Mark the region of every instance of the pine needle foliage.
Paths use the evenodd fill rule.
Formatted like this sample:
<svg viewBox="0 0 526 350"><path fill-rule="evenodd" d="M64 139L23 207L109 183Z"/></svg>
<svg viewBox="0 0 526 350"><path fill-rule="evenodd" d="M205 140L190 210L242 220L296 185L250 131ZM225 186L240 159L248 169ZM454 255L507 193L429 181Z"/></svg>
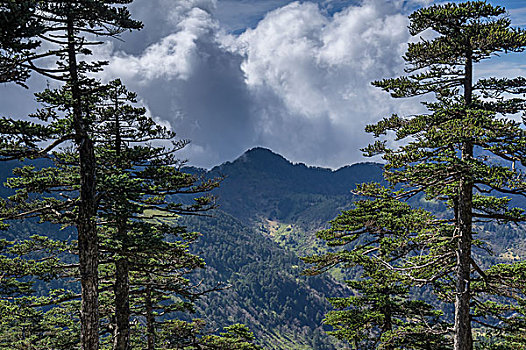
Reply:
<svg viewBox="0 0 526 350"><path fill-rule="evenodd" d="M423 192L428 200L442 200L450 207L451 238L456 244L456 263L451 275L454 285L451 292L455 307L454 350L472 350L474 341L473 324L493 326L499 322L488 322L492 317L513 322L520 319L518 312L525 292L495 271L513 266L520 269L521 263L493 266L486 273L474 253L476 225L490 221L501 223L523 223L526 218L524 209L512 207L511 196L526 196L526 179L524 173L526 162L526 133L524 125L508 116L524 111L526 80L522 78L502 78L484 77L474 80L474 68L477 63L503 53L522 52L526 46L526 33L523 29L513 28L504 8L481 1L471 1L463 3L435 5L415 11L410 17L409 31L413 35L418 35L427 30L433 31L437 36L409 44L405 57L407 76L376 81L372 84L389 92L397 99L428 94L434 95L435 100L423 103L428 112L405 117L393 115L365 129L377 137L392 132L403 145L391 150L384 141L378 141L364 150L369 156L381 154L386 163L384 176L393 185L407 186L406 198ZM496 295L500 296L498 307L487 301Z"/></svg>
<svg viewBox="0 0 526 350"><path fill-rule="evenodd" d="M61 1L46 0L40 1L23 1L1 0L0 5L0 25L8 34L0 40L0 81L12 81L21 84L34 72L60 83L64 83L71 97L72 105L71 120L62 123L51 116L40 114L34 123L3 118L0 124L0 132L5 136L0 143L2 160L45 157L57 146L66 142L74 142L79 159L77 175L79 179L77 208L74 226L78 233L78 248L81 289L81 343L84 350L95 350L99 349L98 278L98 237L94 218L96 214L96 181L95 172L96 164L93 141L89 137L90 124L88 102L93 92L93 80L87 77L88 73L100 71L105 62L89 62L83 58L92 53L90 46L102 43L99 37L114 37L126 30L139 29L143 26L140 22L132 20L126 6L132 1L103 1L83 0ZM19 212L19 218L40 211L46 215L49 210L61 211L65 206L58 200L49 199L45 202L32 201L32 210ZM20 185L42 192L47 190L36 186L41 178L35 178L30 182ZM54 125L51 129L44 127L39 120L46 122L49 117Z"/></svg>
<svg viewBox="0 0 526 350"><path fill-rule="evenodd" d="M475 236L485 223L522 225L526 218L525 209L514 206L513 198L526 196L526 131L523 123L517 121L516 115L525 109L526 80L522 77L513 78L475 77L474 68L477 63L504 53L521 53L526 46L526 31L512 27L504 8L480 0L460 3L439 4L417 10L409 16L409 30L412 35L421 35L420 40L409 44L405 56L407 75L372 82L396 98L426 96L424 106L428 112L407 116L393 115L365 128L379 140L362 150L369 156L381 155L385 161L384 176L393 188L403 189L390 194L395 201L385 201L376 186L362 187L361 194L373 198L356 204L356 208L342 214L331 223L331 228L318 234L331 246L346 246L345 250L306 259L321 271L335 265L360 266L361 278L348 283L359 294L355 297L334 300L340 310L328 315L327 320L337 328L335 334L353 341L370 341L370 348L382 348L382 333L386 333L385 314L381 313L378 302L381 295L378 288L387 282L409 288L428 286L439 301L454 305L454 323L451 328L452 346L455 350L471 350L475 348L523 348L525 288L519 280L525 272L523 261L505 263L488 266L481 263L489 245ZM448 209L438 217L412 209L398 200L421 198L443 202ZM408 297L403 288L393 296L395 301ZM404 207L416 215L408 217L396 209ZM399 146L388 148L388 141L393 135ZM438 334L429 328L421 334L432 337ZM437 344L448 347L447 333ZM382 235L387 230L395 235L387 240ZM398 255L392 260L386 259L384 252ZM404 250L404 244L414 245L415 250ZM409 344L400 344L395 348L411 348ZM407 226L412 234L403 236Z"/></svg>
<svg viewBox="0 0 526 350"><path fill-rule="evenodd" d="M315 275L336 267L348 270L353 278L345 282L353 295L346 297L328 298L335 309L327 314L324 322L335 329L328 333L360 349L448 349L450 345L448 324L441 319L443 312L414 297L412 291L416 285L426 285L421 276L428 274L433 263L440 263L444 267L451 264L450 246L441 226L431 214L421 209L415 209L396 198L397 194L376 184L365 184L358 187L356 194L371 197L358 200L354 208L343 212L330 223L330 228L318 232L317 236L325 241L335 251L303 258L305 262L313 265L305 273ZM437 245L431 253L429 247L433 244Z"/></svg>
<svg viewBox="0 0 526 350"><path fill-rule="evenodd" d="M203 268L205 264L201 258L189 252L189 246L198 238L199 234L187 231L183 226L177 224L177 217L181 215L203 215L215 206L214 197L204 195L219 185L217 180L203 180L179 169L185 163L176 157L176 152L185 146L187 142L177 140L174 132L156 122L146 114L146 109L137 106L136 95L125 88L117 79L105 86L96 113L93 134L99 166L98 171L100 190L99 212L101 244L101 265L104 271L101 284L113 288L112 305L113 312L106 316L113 335L113 349L128 349L132 337L130 324L135 320L145 325L134 330L138 335L145 335L143 347L136 343L133 347L155 349L159 331L168 320L176 317L175 313L192 311L192 302L204 292L193 286L185 276L197 268Z"/></svg>
<svg viewBox="0 0 526 350"><path fill-rule="evenodd" d="M97 209L95 220L98 236L98 289L101 315L98 333L103 345L116 349L128 349L138 347L155 349L157 335L165 322L176 313L191 311L193 301L205 292L192 285L185 276L194 269L205 267L202 259L189 252L189 246L199 237L176 223L179 215L201 215L215 206L214 198L203 194L218 186L217 180L202 180L180 170L183 163L175 155L187 142L175 140L175 133L147 116L145 108L136 106L136 95L130 92L117 80L105 85L98 84L97 93L84 100L90 111L89 117L93 122L88 134L94 145L97 181ZM24 306L29 316L40 313L56 319L65 318L72 313L78 318L78 295L75 291L75 282L81 279L77 242L72 240L56 241L46 237L34 236L27 240L5 241L2 270L7 277L1 280L4 291L2 296L6 306ZM8 179L8 186L16 190L15 194L2 201L4 218L12 220L22 217L38 217L40 221L58 224L65 231L76 225L80 184L79 171L80 156L69 146L65 145L48 155L51 166L41 168L26 166L15 169L13 178ZM55 121L45 125L46 130L63 130L73 118L72 96L66 86L59 89L49 89L37 95L44 108L36 114L44 113ZM23 279L31 278L36 281L58 281L63 284L66 277L73 285L72 291L57 290L44 302L33 284ZM78 330L72 323L55 329L54 333L41 327L34 329L32 334L48 342L67 338L56 329L62 329L72 340ZM17 342L37 344L27 336L27 331L10 338L11 346ZM6 314L5 321L20 329L22 322ZM79 343L69 342L64 349L75 349ZM58 238L58 232L49 234Z"/></svg>

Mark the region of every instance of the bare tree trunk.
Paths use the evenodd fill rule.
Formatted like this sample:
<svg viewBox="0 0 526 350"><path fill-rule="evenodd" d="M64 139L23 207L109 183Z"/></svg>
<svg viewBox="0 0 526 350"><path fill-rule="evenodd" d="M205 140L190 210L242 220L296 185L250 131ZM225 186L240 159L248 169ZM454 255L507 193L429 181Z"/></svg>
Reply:
<svg viewBox="0 0 526 350"><path fill-rule="evenodd" d="M387 306L383 308L382 307L381 311L384 316L384 323L382 328L383 332L388 332L393 330L392 313L391 306ZM394 349L393 345L389 345L384 348L387 350L394 350ZM389 299L388 291L384 291L384 293Z"/></svg>
<svg viewBox="0 0 526 350"><path fill-rule="evenodd" d="M115 319L116 319L113 350L129 350L130 328L129 319L130 315L129 296L129 263L127 258L125 255L126 247L125 243L126 237L126 230L120 222L118 229L118 238L121 242L123 246L120 256L116 259L115 266L115 283L114 287L115 303Z"/></svg>
<svg viewBox="0 0 526 350"><path fill-rule="evenodd" d="M146 311L147 333L147 350L155 350L155 318L153 314L152 295L150 286L147 287L145 301Z"/></svg>
<svg viewBox="0 0 526 350"><path fill-rule="evenodd" d="M119 216L118 204L114 212L120 217L117 217L117 239L121 244L121 250L115 262L115 283L114 287L115 303L115 316L116 320L114 338L114 350L130 350L130 325L129 321L130 317L129 288L129 263L127 253L128 249L127 236L127 219L123 216ZM115 138L116 168L122 172L121 151L122 143L118 101L118 92L115 96Z"/></svg>
<svg viewBox="0 0 526 350"><path fill-rule="evenodd" d="M459 184L458 212L456 224L459 236L460 236L457 249L456 286L454 331L454 350L473 350L473 344L470 311L470 303L471 297L470 288L471 266L472 226L473 186L473 182L469 174L463 174ZM464 94L466 107L470 107L472 100L472 62L471 51L466 55ZM461 157L464 162L469 161L473 156L473 144L469 139L462 142L462 153Z"/></svg>
<svg viewBox="0 0 526 350"><path fill-rule="evenodd" d="M89 136L82 113L80 84L77 64L74 25L72 16L68 14L67 25L68 45L69 81L71 88L73 104L73 120L75 132L75 142L78 148L80 168L80 199L78 207L78 217L77 221L80 274L81 286L81 312L80 316L81 326L81 345L83 350L99 350L99 314L98 291L98 237L94 218L96 214L95 185L95 168L96 164L93 143Z"/></svg>

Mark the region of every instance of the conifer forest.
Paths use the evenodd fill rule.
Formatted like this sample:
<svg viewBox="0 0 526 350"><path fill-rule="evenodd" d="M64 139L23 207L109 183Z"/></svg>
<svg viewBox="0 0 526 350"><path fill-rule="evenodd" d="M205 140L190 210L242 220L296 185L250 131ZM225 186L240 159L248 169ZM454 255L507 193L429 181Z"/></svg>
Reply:
<svg viewBox="0 0 526 350"><path fill-rule="evenodd" d="M513 23L526 4L503 1L338 0L272 3L234 0L200 1L188 0L156 1L149 5L178 9L169 16L178 32L147 48L142 57L134 59L129 42L148 40L148 0L0 0L0 96L22 96L0 98L0 349L18 350L345 350L489 350L526 349L526 80L517 69L502 69L507 61L525 67L526 22ZM308 153L329 159L331 150L302 134L307 128L293 113L302 113L310 124L319 108L334 109L335 85L348 77L337 73L340 66L351 67L355 63L328 59L320 53L291 59L298 52L336 45L329 53L339 55L338 48L362 39L346 37L342 31L316 48L309 38L324 35L347 19L352 30L369 14L383 18L379 27L362 21L364 33L374 32L400 42L396 52L381 43L367 63L367 82L347 81L345 100L358 101L348 89L375 97L369 107L345 108L345 114L370 113L351 142L367 141L354 149L344 149L348 165L330 168L293 162L265 147L264 137L283 124L285 142L301 143L287 155L297 160ZM228 82L252 86L249 92L233 89L235 97L264 104L264 117L253 125L261 135L243 143L245 153L231 161L225 156L209 167L192 166L192 156L234 148L236 130L247 130L256 107L238 108L220 88L211 99L219 109L229 104L247 119L231 126L218 110L207 138L220 140L217 147L199 147L173 124L193 115L175 111L174 116L152 113L154 103L176 106L178 102L142 96L148 69L169 69L153 79L158 89L189 97L189 92L166 85L175 81L193 82L191 74L206 74L189 63L171 76L179 61L161 62L164 54L227 65L243 78L227 78ZM287 45L272 36L295 32L290 49L257 56L270 45ZM324 82L317 91L329 107L323 107L307 87L310 78ZM320 121L318 131L339 145L336 134ZM194 50L198 41L209 49L214 41L223 43L206 55ZM400 64L401 69L371 64L387 58ZM250 45L262 29L268 30L259 47ZM255 22L236 29L242 13ZM270 84L282 87L283 100L276 98ZM317 75L308 73L309 58L316 62ZM190 15L182 21L175 13L182 8ZM219 80L201 78L206 86L219 84ZM136 68L149 59L160 61L142 68ZM204 130L198 119L189 130ZM289 131L287 117L299 124ZM172 40L173 51L159 48ZM22 116L12 112L37 107ZM222 19L233 25L218 30ZM202 109L209 101L194 102ZM114 57L103 53L116 48Z"/></svg>

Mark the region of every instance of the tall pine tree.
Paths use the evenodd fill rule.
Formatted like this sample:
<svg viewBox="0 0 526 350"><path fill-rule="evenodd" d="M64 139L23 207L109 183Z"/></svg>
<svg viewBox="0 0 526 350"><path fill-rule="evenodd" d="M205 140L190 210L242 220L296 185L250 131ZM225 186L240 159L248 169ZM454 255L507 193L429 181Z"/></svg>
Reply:
<svg viewBox="0 0 526 350"><path fill-rule="evenodd" d="M103 279L112 283L114 296L113 349L130 349L130 317L143 317L147 327L141 331L147 335L147 349L154 349L157 329L173 312L190 310L193 300L204 291L194 291L185 275L199 267L205 267L202 259L188 252L189 246L198 236L177 224L177 217L181 215L200 215L214 207L214 197L203 195L218 185L216 180L201 180L191 174L182 172L180 168L184 163L177 158L176 154L187 142L175 140L175 133L148 117L144 108L135 106L137 96L129 91L117 80L108 84L96 111L96 122L92 132L96 148L100 192L99 209L101 240L101 261L111 265ZM177 303L174 298L181 299Z"/></svg>
<svg viewBox="0 0 526 350"><path fill-rule="evenodd" d="M95 350L99 349L98 278L98 240L94 217L96 213L96 183L95 172L96 164L93 141L89 134L90 120L87 101L93 92L92 88L93 82L84 73L100 71L103 62L88 63L80 57L91 53L89 46L99 42L90 39L98 37L113 37L128 29L140 29L141 23L130 19L129 13L124 5L132 1L96 1L86 0L64 1L24 1L17 5L13 5L13 1L3 0L0 4L2 12L2 29L10 33L19 33L19 37L13 37L2 41L1 51L0 74L5 81L24 81L30 72L36 72L48 78L65 83L71 95L71 119L60 135L42 129L38 124L31 124L5 119L2 124L2 132L10 137L2 142L2 153L4 160L28 157L46 156L51 149L64 141L71 140L75 143L79 157L79 167L80 181L75 223L78 235L80 277L82 289L81 324L81 341L83 350ZM47 66L48 58L57 58L56 66ZM40 115L46 121L48 117ZM45 145L37 142L44 141ZM18 17L21 12L24 16Z"/></svg>
<svg viewBox="0 0 526 350"><path fill-rule="evenodd" d="M523 170L526 165L526 133L520 123L506 117L524 110L525 102L522 96L526 91L526 78L482 78L474 81L474 68L476 63L500 53L522 52L526 46L526 31L512 28L504 8L490 5L484 1L473 1L464 3L436 5L418 10L410 15L409 33L416 35L431 29L435 35L410 44L404 58L407 64L407 76L372 83L389 92L396 98L411 97L434 93L436 101L424 103L429 113L405 117L394 115L366 128L377 137L393 131L397 139L406 143L396 149L388 149L384 141L378 141L364 150L370 155L382 154L386 162L385 177L394 185L402 184L409 187L408 196L424 192L427 198L445 201L451 210L452 233L451 238L456 243L454 281L454 350L473 350L472 322L482 322L476 317L484 313L472 313L473 305L483 305L478 298L480 291L473 290L473 284L480 279L485 283L486 292L505 282L501 279L490 280L473 255L475 223L493 220L503 223L523 222L526 218L522 209L510 207L510 195L526 196L526 182Z"/></svg>
<svg viewBox="0 0 526 350"><path fill-rule="evenodd" d="M196 177L179 169L184 163L177 158L175 153L186 145L185 141L175 141L175 133L160 125L147 115L144 108L134 106L137 98L117 80L107 85L99 85L96 92L86 99L93 122L88 133L94 143L97 162L97 223L100 240L99 268L101 272L99 287L104 312L100 334L104 340L111 332L114 349L130 349L130 319L145 320L147 328L135 330L146 335L148 347L153 349L157 332L172 313L191 310L192 301L204 292L196 290L184 276L205 263L198 257L188 252L189 245L199 236L195 233L189 233L175 221L178 215L199 215L214 207L213 197L207 196L194 197L217 187L217 180L200 180ZM12 220L21 217L38 217L43 221L59 224L64 228L75 226L79 183L79 154L66 145L49 154L50 167L25 166L14 171L17 176L8 180L8 186L18 191L2 203L2 217ZM71 254L78 255L78 250L71 241L60 242L33 235L28 241L5 242L2 271L5 277L0 285L6 285L3 296L16 301L10 306L15 307L25 300L36 299L31 284L20 282L20 277L44 280L59 279L64 277L79 278L79 264L65 262L72 259ZM71 95L67 87L54 90L49 89L36 95L44 107L36 114L54 120L43 127L47 132L59 134L67 127L73 112ZM44 302L60 309L63 301L75 300L76 294L30 302L25 318L40 312L38 308ZM36 251L46 264L36 264L31 257ZM34 328L35 337L42 333L44 328L39 326ZM30 338L22 336L20 342L31 342ZM35 199L30 199L31 192L39 195ZM52 237L59 237L59 232L50 233ZM11 272L10 266L17 267L16 273ZM48 341L55 336L48 332ZM13 328L17 322L10 320ZM14 344L18 335L9 343Z"/></svg>

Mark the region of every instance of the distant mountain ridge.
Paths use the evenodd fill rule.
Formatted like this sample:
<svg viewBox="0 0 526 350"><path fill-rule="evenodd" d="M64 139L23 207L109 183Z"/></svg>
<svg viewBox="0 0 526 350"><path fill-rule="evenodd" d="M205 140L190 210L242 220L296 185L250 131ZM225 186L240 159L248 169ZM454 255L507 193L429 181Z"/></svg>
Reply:
<svg viewBox="0 0 526 350"><path fill-rule="evenodd" d="M261 215L281 220L286 219L293 211L302 211L297 205L307 208L320 201L321 197L352 197L350 191L355 188L357 183L368 182L383 182L382 165L377 163L360 163L343 167L337 170L317 167L310 167L303 164L295 164L268 149L258 147L249 150L232 162L227 162L210 170L206 173L211 177L224 176L224 180L214 194L218 196L221 209L246 223L252 222ZM328 218L324 216L323 220L332 218L337 212L332 211L332 217Z"/></svg>
<svg viewBox="0 0 526 350"><path fill-rule="evenodd" d="M334 170L327 168L308 166L302 163L293 163L286 159L282 156L268 149L260 147L256 147L248 150L234 161L224 163L211 169L208 173L217 174L223 174L229 176L243 174L247 172L251 173L268 174L274 178L291 185L291 189L295 191L302 191L310 193L325 194L341 194L345 192L349 192L354 184L362 182L375 181L383 181L381 164L372 162L357 163Z"/></svg>

